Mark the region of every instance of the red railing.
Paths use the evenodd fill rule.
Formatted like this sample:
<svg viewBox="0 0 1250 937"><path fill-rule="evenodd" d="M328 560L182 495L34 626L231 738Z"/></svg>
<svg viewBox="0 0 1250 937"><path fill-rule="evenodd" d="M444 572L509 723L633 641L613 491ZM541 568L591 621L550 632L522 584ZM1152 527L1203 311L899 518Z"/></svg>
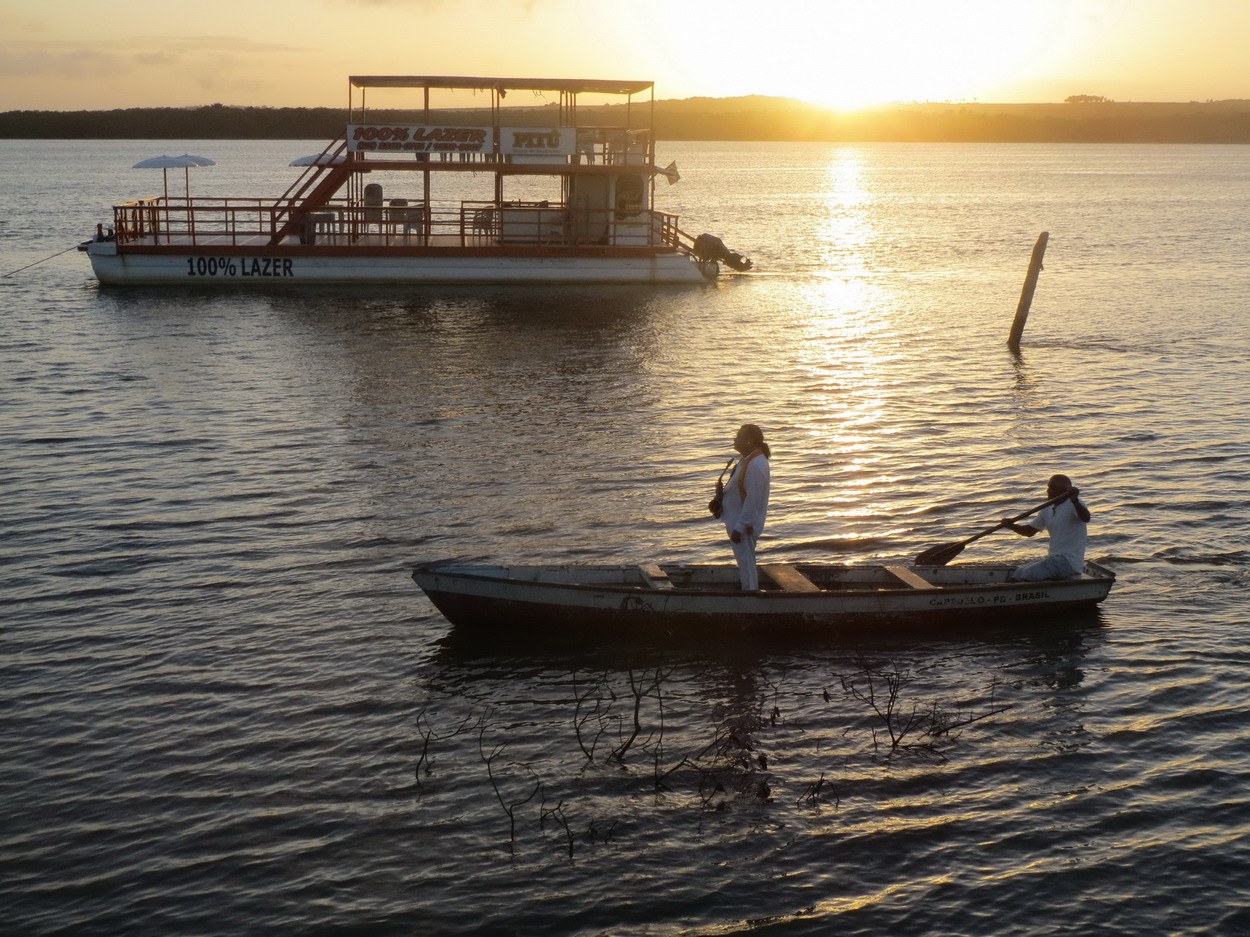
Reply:
<svg viewBox="0 0 1250 937"><path fill-rule="evenodd" d="M314 211L294 211L270 201L238 198L196 199L155 197L114 207L114 227L117 244L123 248L146 245L200 248L286 244L360 245L406 247L566 246L655 248L665 246L688 254L693 253L693 239L678 227L676 215L652 210L624 213L610 209L581 209L547 201L462 201L439 206L393 198L386 205L363 205L357 200L331 200ZM291 232L278 238L285 227Z"/></svg>

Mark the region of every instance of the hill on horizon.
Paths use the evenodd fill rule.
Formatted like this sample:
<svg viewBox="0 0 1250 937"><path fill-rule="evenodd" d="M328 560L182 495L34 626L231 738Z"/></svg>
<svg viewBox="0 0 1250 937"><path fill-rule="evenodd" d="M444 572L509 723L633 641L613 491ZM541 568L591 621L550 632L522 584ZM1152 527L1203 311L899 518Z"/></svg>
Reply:
<svg viewBox="0 0 1250 937"><path fill-rule="evenodd" d="M839 142L1041 142L1250 143L1250 99L1198 102L1117 102L1094 98L1061 103L1031 104L963 102L894 103L856 111L837 111L793 98L752 95L739 97L666 99L633 104L633 124L640 125L639 111L653 112L656 136L668 140ZM344 108L297 108L243 107L215 104L177 108L132 108L101 111L12 111L0 113L0 139L335 139L345 124ZM625 104L605 104L579 107L579 123L589 126L623 125ZM554 103L507 108L508 119L520 126L550 126ZM490 108L433 110L440 124L488 125ZM415 124L425 121L421 109L373 109L369 115L376 122Z"/></svg>

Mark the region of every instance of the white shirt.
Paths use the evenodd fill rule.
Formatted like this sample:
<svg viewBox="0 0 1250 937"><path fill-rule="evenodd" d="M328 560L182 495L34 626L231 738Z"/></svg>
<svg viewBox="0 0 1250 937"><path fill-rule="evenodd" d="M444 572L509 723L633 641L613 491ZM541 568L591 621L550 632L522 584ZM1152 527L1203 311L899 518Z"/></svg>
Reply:
<svg viewBox="0 0 1250 937"><path fill-rule="evenodd" d="M1072 501L1068 500L1042 509L1036 517L1024 522L1040 531L1049 531L1048 555L1063 555L1071 561L1075 570L1083 569L1087 538L1088 523L1081 520Z"/></svg>
<svg viewBox="0 0 1250 937"><path fill-rule="evenodd" d="M758 538L764 527L768 507L770 480L769 459L761 452L748 461L744 460L738 464L725 487L723 502L723 518L727 531L745 533L748 527L753 528L752 536ZM739 476L746 462L746 499L742 498L739 483Z"/></svg>

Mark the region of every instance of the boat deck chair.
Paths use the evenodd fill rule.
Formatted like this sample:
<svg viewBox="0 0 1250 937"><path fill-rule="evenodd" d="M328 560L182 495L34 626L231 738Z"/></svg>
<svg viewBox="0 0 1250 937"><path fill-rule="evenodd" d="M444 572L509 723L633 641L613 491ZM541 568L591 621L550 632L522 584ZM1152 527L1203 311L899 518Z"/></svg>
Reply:
<svg viewBox="0 0 1250 937"><path fill-rule="evenodd" d="M475 238L484 238L489 239L493 236L495 213L492 208L474 210L472 217L472 233Z"/></svg>
<svg viewBox="0 0 1250 937"><path fill-rule="evenodd" d="M364 208L363 219L366 232L370 225L378 225L380 233L385 222L383 187L377 183L370 183L364 187L362 201Z"/></svg>

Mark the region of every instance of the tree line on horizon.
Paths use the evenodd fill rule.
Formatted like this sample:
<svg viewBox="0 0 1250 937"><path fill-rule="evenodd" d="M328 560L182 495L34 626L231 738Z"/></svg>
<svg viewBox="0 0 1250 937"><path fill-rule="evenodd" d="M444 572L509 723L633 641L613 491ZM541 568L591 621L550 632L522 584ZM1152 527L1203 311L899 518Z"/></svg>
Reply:
<svg viewBox="0 0 1250 937"><path fill-rule="evenodd" d="M836 112L791 99L754 96L735 98L694 98L654 102L654 129L660 140L838 142L1029 142L1250 143L1250 100L1177 104L1114 102L1096 95L1075 95L1062 104L904 104L853 112ZM189 108L136 108L100 111L12 111L0 113L0 139L336 139L346 123L343 108L295 108L241 107L216 104ZM624 104L579 108L578 123L584 126L623 126ZM510 109L506 119L514 126L553 126L555 104ZM447 125L481 125L490 123L489 109L449 110L432 111L430 120ZM424 124L422 110L379 109L369 111L370 123Z"/></svg>

